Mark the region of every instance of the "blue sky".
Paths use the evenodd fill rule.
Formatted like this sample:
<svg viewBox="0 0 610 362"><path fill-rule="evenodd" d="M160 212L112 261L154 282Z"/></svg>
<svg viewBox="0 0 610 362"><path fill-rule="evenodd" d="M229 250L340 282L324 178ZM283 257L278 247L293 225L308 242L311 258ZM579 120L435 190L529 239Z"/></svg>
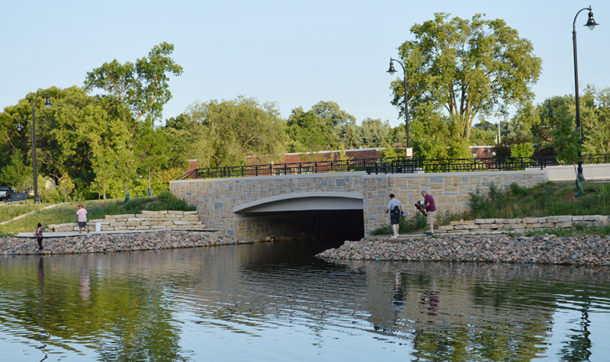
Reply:
<svg viewBox="0 0 610 362"><path fill-rule="evenodd" d="M580 89L589 83L599 88L610 87L610 48L607 44L610 33L610 2L600 0L587 2L569 1L391 1L270 1L129 1L12 1L2 4L3 20L0 24L2 51L0 55L0 109L15 104L29 92L52 86L63 88L82 84L87 72L115 58L121 62L132 61L147 54L154 45L166 41L175 44L174 60L184 68L184 73L170 82L173 99L165 106L164 117L176 116L193 103L213 99L232 99L239 95L277 103L283 117L287 117L294 107L309 108L320 100L334 101L360 121L368 117L387 120L394 126L399 125L398 110L390 104L391 96L389 85L394 78L386 73L389 57L397 57L397 48L403 42L412 38L409 30L412 25L432 18L436 11L467 18L478 12L487 14L487 18L502 18L522 36L532 41L535 54L543 59L542 75L534 87L537 102L556 95L573 94L572 21L578 10L591 4L599 26L593 32L581 26L587 21L587 11L581 13L577 20Z"/></svg>

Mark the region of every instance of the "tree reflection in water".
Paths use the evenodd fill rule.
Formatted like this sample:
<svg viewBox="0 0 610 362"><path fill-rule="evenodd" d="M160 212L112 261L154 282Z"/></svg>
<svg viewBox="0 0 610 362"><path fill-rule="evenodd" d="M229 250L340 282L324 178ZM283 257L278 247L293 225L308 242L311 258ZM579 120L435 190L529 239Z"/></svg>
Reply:
<svg viewBox="0 0 610 362"><path fill-rule="evenodd" d="M392 353L417 359L478 360L530 359L544 357L584 360L594 357L593 350L607 347L594 342L604 337L591 335L592 312L610 322L610 270L555 266L476 264L359 262L329 263L312 257L320 246L303 243L267 243L227 247L114 254L0 258L0 348L7 349L6 336L23 339L22 343L49 355L78 356L106 360L164 360L212 358L231 353L237 359L263 359L267 350L302 357L325 351L337 359L346 358L350 352L363 359ZM556 312L577 311L579 316L560 346L550 344L551 336L562 336L567 330L557 330ZM256 343L256 348L242 351L220 347L225 341ZM293 346L302 340L301 349Z"/></svg>

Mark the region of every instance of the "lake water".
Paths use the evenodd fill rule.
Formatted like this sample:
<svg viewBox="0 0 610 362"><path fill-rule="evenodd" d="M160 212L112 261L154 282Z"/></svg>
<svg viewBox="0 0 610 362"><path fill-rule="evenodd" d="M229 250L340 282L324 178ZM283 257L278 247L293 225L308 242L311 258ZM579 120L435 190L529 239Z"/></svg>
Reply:
<svg viewBox="0 0 610 362"><path fill-rule="evenodd" d="M530 359L609 360L610 356L610 269L557 266L433 263L352 262L335 264L316 259L312 255L328 246L311 242L291 242L114 254L0 258L0 359L5 361L142 360L274 361L364 361L398 359L485 360Z"/></svg>

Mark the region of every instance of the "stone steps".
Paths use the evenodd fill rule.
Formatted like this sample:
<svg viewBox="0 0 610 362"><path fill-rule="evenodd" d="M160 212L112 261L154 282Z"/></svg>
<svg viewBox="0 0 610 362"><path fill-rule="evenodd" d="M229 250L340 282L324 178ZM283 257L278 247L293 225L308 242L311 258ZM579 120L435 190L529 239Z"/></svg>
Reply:
<svg viewBox="0 0 610 362"><path fill-rule="evenodd" d="M508 219L496 218L498 219L479 219L463 221L453 221L448 225L444 225L437 228L437 232L442 233L468 233L501 232L515 232L522 233L526 231L561 228L572 228L578 225L589 227L599 227L608 224L610 221L608 215L581 215L577 216L567 215L559 215L561 216L536 217Z"/></svg>
<svg viewBox="0 0 610 362"><path fill-rule="evenodd" d="M107 215L104 219L92 219L88 221L89 228L95 229L97 223L100 225L100 231L144 230L188 229L189 230L205 230L205 225L200 221L196 211L181 211L166 210L162 211L144 211L140 214ZM65 224L51 224L46 227L46 231L59 232L79 231L77 223L69 223Z"/></svg>

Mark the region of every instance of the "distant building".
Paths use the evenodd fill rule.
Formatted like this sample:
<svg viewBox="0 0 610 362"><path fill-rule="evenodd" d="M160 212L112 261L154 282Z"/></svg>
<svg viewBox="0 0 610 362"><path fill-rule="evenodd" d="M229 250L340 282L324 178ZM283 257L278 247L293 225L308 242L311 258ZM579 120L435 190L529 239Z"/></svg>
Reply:
<svg viewBox="0 0 610 362"><path fill-rule="evenodd" d="M475 159L490 159L495 157L494 146L469 146L471 154Z"/></svg>

